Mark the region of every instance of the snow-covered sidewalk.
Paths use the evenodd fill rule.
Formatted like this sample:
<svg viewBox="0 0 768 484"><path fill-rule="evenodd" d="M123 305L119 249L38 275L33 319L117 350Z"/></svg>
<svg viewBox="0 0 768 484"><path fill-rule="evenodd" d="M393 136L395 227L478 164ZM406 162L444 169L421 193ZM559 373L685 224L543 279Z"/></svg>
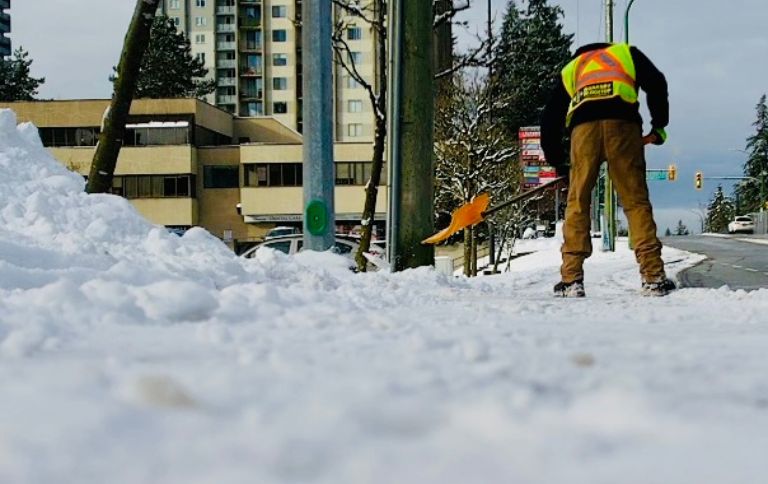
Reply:
<svg viewBox="0 0 768 484"><path fill-rule="evenodd" d="M563 301L549 296L560 265L557 242L541 241L537 253L513 261L511 273L472 280L447 278L425 268L400 274L351 274L344 259L328 254L304 253L292 259L267 250L251 261L237 258L204 230L195 229L180 238L144 221L123 198L82 194L82 180L59 165L41 147L33 126L18 127L10 111L0 113L0 483L218 483L321 483L326 484L455 483L762 483L768 471L768 360L768 291L683 290L661 299L639 298L635 262L625 244L614 254L596 253L586 266L588 299ZM671 248L663 254L672 273L701 259Z"/></svg>

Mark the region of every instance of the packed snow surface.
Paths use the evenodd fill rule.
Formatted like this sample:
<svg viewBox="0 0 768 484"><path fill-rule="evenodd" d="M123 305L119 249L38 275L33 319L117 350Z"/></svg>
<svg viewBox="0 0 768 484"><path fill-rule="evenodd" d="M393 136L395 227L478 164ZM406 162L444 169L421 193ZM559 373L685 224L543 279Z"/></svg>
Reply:
<svg viewBox="0 0 768 484"><path fill-rule="evenodd" d="M624 245L615 253L596 253L586 266L586 300L559 300L549 294L558 277L558 240L524 241L533 254L514 260L509 273L472 280L447 277L427 269L390 273L352 274L345 259L328 254L304 253L292 258L266 250L250 261L238 258L203 229L191 229L181 238L147 222L122 197L83 194L83 180L49 157L32 125L18 125L11 111L0 111L0 483L145 483L351 483L559 483L578 484L763 483L768 471L768 291L684 290L659 299L640 298L634 257ZM702 258L670 248L663 253L671 275Z"/></svg>

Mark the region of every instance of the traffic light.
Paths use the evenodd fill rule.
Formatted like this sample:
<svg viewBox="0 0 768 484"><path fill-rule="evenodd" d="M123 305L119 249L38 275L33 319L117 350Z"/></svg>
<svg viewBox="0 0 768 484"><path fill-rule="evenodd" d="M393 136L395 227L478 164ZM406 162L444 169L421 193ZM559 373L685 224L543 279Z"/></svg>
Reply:
<svg viewBox="0 0 768 484"><path fill-rule="evenodd" d="M701 190L703 185L703 179L702 172L696 172L695 179L695 187L697 190Z"/></svg>
<svg viewBox="0 0 768 484"><path fill-rule="evenodd" d="M667 179L670 181L676 181L677 170L675 164L670 164L668 168L668 174Z"/></svg>

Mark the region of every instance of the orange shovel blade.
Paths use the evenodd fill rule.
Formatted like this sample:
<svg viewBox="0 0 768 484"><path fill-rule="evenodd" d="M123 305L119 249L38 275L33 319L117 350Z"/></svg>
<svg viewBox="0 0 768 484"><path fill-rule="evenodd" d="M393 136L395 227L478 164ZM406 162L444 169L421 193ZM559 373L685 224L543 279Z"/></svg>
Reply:
<svg viewBox="0 0 768 484"><path fill-rule="evenodd" d="M447 228L422 241L422 244L435 244L445 240L455 233L467 227L478 224L484 220L483 213L488 207L490 200L488 193L482 193L474 198L472 201L460 207L453 212L450 224Z"/></svg>

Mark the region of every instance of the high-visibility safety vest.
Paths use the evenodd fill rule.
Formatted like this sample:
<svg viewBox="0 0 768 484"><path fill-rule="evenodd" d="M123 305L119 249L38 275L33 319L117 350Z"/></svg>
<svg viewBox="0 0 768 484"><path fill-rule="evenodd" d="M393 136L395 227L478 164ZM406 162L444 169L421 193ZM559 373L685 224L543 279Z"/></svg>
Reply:
<svg viewBox="0 0 768 484"><path fill-rule="evenodd" d="M636 85L636 72L629 45L625 43L618 43L605 48L585 52L570 62L562 71L562 81L571 99L565 125L569 126L574 112L585 103L593 101L610 99L618 97L628 103L633 104L638 102L638 93Z"/></svg>

